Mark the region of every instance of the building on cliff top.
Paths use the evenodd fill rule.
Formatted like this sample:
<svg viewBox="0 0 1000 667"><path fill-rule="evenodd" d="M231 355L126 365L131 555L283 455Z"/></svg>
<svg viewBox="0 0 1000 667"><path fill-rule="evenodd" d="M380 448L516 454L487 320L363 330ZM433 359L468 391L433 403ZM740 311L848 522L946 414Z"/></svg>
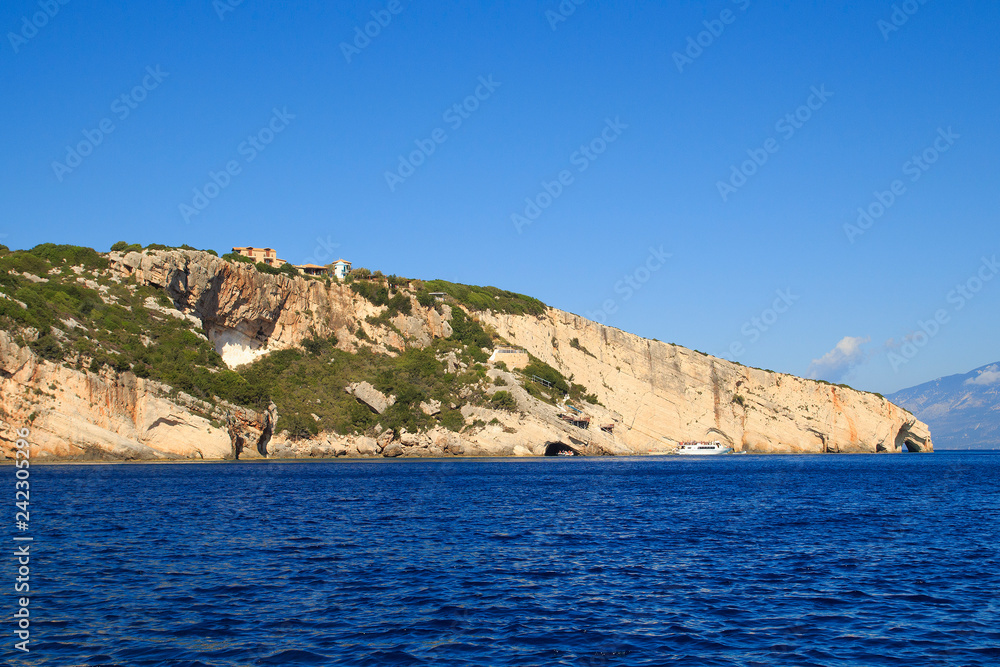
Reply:
<svg viewBox="0 0 1000 667"><path fill-rule="evenodd" d="M306 275L319 276L325 275L329 272L329 268L325 266L310 264L295 265L295 268Z"/></svg>
<svg viewBox="0 0 1000 667"><path fill-rule="evenodd" d="M272 267L279 268L286 263L285 260L278 258L274 249L270 248L240 247L233 247L233 252L250 258L256 262L261 262Z"/></svg>
<svg viewBox="0 0 1000 667"><path fill-rule="evenodd" d="M343 259L339 259L332 264L333 274L338 280L344 280L347 274L351 271L352 265L349 261Z"/></svg>

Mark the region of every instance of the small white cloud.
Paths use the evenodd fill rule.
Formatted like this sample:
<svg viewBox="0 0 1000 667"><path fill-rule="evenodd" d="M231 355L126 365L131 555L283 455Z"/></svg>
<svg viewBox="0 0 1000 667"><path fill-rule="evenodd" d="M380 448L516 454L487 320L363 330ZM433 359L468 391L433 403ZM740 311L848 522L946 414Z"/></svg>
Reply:
<svg viewBox="0 0 1000 667"><path fill-rule="evenodd" d="M832 381L841 380L851 370L865 361L869 357L862 346L870 341L870 337L856 337L846 336L838 342L835 347L820 358L812 360L807 373L808 377L815 379L824 379Z"/></svg>
<svg viewBox="0 0 1000 667"><path fill-rule="evenodd" d="M994 365L982 371L975 378L971 378L965 381L964 384L969 385L987 385L1000 383L1000 368L998 365Z"/></svg>

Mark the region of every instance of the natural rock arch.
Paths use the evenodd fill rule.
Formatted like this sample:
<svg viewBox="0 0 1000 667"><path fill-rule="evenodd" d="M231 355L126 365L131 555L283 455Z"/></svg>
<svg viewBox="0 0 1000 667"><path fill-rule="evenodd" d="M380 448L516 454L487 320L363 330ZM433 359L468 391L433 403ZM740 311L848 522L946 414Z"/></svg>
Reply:
<svg viewBox="0 0 1000 667"><path fill-rule="evenodd" d="M922 453L928 451L927 442L928 440L910 431L909 425L904 425L897 434L894 443L894 451L904 453Z"/></svg>

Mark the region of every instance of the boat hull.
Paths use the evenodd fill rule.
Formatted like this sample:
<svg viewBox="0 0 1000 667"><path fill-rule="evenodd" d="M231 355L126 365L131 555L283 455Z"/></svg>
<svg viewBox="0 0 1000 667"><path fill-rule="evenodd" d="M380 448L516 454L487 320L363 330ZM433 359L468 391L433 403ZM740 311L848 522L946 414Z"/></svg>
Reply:
<svg viewBox="0 0 1000 667"><path fill-rule="evenodd" d="M728 447L722 449L702 450L694 449L677 451L677 454L681 456L710 456L728 454L733 453L733 449Z"/></svg>

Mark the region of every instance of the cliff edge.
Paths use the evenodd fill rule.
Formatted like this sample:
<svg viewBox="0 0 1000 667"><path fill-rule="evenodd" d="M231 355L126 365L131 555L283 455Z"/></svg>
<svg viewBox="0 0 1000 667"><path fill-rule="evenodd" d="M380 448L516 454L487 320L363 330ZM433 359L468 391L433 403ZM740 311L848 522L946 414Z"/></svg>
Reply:
<svg viewBox="0 0 1000 667"><path fill-rule="evenodd" d="M349 283L260 272L252 265L185 249L106 254L76 265L73 258L50 256L44 266L17 253L0 288L3 328L0 332L0 450L12 452L15 428L30 427L36 457L56 459L175 459L281 456L349 456L544 455L559 451L595 455L626 455L665 451L688 440L719 440L739 451L758 453L807 453L933 451L929 429L911 414L878 395L747 367L675 345L645 339L490 287L499 307L457 292L434 300L421 282L376 275ZM526 351L540 377L485 360L493 346L515 346ZM38 313L34 295L54 293L55 315ZM112 317L139 321L128 336L107 325ZM199 354L174 351L179 339ZM193 372L165 372L188 364ZM360 381L372 388L359 394Z"/></svg>

